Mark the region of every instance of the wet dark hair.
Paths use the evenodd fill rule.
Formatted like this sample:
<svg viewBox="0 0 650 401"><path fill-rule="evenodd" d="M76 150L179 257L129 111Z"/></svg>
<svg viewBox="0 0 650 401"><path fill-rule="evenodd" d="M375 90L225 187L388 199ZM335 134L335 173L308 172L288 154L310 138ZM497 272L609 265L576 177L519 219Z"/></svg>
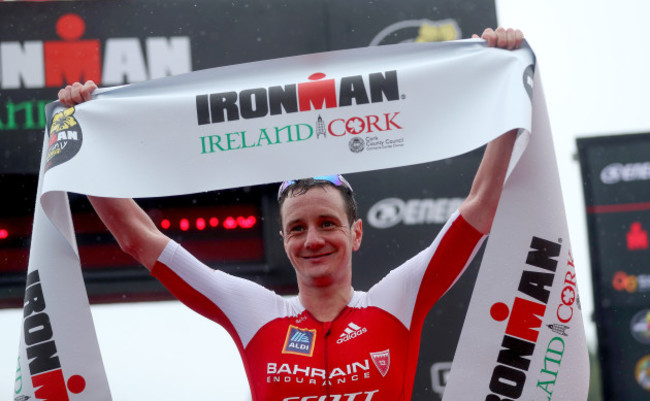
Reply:
<svg viewBox="0 0 650 401"><path fill-rule="evenodd" d="M293 197L303 195L313 188L322 188L331 187L341 193L344 201L346 215L350 226L357 220L357 203L353 193L350 189L343 185L337 186L326 180L317 180L312 178L295 180L295 183L285 189L278 200L278 202L280 213L280 226L282 229L282 207L285 201L289 197Z"/></svg>

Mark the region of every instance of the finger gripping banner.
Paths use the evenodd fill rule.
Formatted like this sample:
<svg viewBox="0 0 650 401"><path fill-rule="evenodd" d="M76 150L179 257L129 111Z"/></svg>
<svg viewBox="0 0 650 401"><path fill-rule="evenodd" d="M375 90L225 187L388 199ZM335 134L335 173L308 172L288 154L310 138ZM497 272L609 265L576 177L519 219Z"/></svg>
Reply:
<svg viewBox="0 0 650 401"><path fill-rule="evenodd" d="M455 42L395 45L324 53L219 68L97 91L93 100L68 109L55 102L47 107L49 122L44 141L18 366L23 376L20 396L47 399L109 400L110 396L85 291L66 192L115 197L159 197L276 182L291 178L384 169L439 160L466 153L511 130L519 129L506 183L472 297L444 396L444 400L587 400L588 359L573 260L543 94L532 51L527 47L514 51L488 48L481 39Z"/></svg>

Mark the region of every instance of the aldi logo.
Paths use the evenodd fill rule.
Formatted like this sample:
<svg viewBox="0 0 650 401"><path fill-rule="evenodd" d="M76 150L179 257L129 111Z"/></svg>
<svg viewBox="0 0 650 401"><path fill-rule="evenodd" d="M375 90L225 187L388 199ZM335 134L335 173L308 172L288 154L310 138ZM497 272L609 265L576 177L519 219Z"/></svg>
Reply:
<svg viewBox="0 0 650 401"><path fill-rule="evenodd" d="M285 342L282 351L283 354L291 354L307 356L311 357L313 354L316 336L316 330L303 329L290 325L287 334Z"/></svg>

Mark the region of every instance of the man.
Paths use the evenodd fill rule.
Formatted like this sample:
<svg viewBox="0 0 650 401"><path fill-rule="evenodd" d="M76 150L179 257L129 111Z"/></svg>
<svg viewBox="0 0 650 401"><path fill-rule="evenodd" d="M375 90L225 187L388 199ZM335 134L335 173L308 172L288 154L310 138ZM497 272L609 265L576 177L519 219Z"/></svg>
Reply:
<svg viewBox="0 0 650 401"><path fill-rule="evenodd" d="M254 400L387 401L410 400L417 361L422 325L430 308L453 284L469 263L489 231L496 211L516 134L511 131L492 141L487 147L469 195L429 247L390 273L367 292L354 291L351 285L353 252L359 249L363 234L362 221L357 218L352 186L340 175L285 181L278 191L284 249L296 272L299 291L298 296L286 300L254 283L208 268L159 231L149 217L133 200L89 197L93 207L124 250L145 266L183 302L198 312L224 326L234 339L244 362ZM481 37L491 46L512 49L520 47L523 35L517 30L499 28L495 31L488 28ZM58 97L65 106L89 100L96 86L91 81L83 85L76 83L61 90Z"/></svg>

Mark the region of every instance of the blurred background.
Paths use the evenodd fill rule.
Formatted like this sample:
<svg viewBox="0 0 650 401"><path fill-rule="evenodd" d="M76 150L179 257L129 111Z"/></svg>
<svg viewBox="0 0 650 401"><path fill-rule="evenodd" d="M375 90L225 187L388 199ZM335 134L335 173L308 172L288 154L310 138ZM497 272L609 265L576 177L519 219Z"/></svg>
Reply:
<svg viewBox="0 0 650 401"><path fill-rule="evenodd" d="M650 58L643 35L650 4L641 0L561 2L557 0L421 0L389 1L291 0L273 1L171 0L111 1L0 1L0 394L14 394L22 305L44 123L43 105L55 99L59 88L72 81L92 79L102 86L120 85L203 69L272 58L340 49L418 41L440 41L467 38L487 27L506 26L521 28L536 54L551 121L592 365L589 400L650 400L650 320L650 252L646 230L650 225L650 115L647 111ZM114 399L180 399L251 400L247 382L234 345L224 330L183 307L129 258L122 254L81 195L69 194L83 269L104 363ZM365 220L364 247L355 257L355 289L366 290L389 270L427 245L467 192L482 152L480 148L467 155L435 163L347 176L359 196L361 217ZM161 199L138 200L159 227L211 266L254 280L282 294L295 293L295 279L277 236L276 184ZM476 261L452 291L434 308L426 322L413 400L440 400L478 265Z"/></svg>

